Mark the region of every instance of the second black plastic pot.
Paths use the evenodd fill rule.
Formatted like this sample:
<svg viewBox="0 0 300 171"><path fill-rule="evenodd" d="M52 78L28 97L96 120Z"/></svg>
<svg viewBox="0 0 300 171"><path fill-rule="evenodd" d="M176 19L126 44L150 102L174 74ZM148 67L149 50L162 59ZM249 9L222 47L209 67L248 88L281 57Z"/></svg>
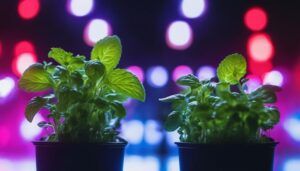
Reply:
<svg viewBox="0 0 300 171"><path fill-rule="evenodd" d="M123 171L124 150L127 143L76 143L70 143L48 142L34 142L36 149L36 157L37 171Z"/></svg>
<svg viewBox="0 0 300 171"><path fill-rule="evenodd" d="M277 143L268 143L246 144L204 144L182 143L176 143L179 149L180 171L273 171L273 166L274 150Z"/></svg>

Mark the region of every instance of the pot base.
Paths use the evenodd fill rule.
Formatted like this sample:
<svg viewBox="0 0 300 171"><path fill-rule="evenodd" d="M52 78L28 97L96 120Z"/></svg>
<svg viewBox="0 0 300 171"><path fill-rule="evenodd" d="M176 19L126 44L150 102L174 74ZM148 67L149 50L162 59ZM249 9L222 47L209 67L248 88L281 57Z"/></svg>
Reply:
<svg viewBox="0 0 300 171"><path fill-rule="evenodd" d="M246 144L203 144L181 143L176 143L179 149L180 170L183 171L273 171L273 165L274 149L277 143Z"/></svg>
<svg viewBox="0 0 300 171"><path fill-rule="evenodd" d="M34 142L36 149L36 157L37 171L122 171L123 167L124 149L127 143L106 143L102 144L96 143L82 143L74 144L70 143L40 142Z"/></svg>

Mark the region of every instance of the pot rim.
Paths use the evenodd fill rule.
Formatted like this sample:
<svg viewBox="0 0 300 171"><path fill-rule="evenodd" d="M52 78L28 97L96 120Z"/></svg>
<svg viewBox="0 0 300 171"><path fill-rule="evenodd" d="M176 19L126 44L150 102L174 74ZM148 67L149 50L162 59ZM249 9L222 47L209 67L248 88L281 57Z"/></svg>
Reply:
<svg viewBox="0 0 300 171"><path fill-rule="evenodd" d="M249 143L210 143L204 144L206 143L200 143L184 142L175 142L176 145L180 148L198 147L209 147L224 146L228 147L247 146L270 146L274 147L278 145L280 143L276 141L272 142L265 142Z"/></svg>
<svg viewBox="0 0 300 171"><path fill-rule="evenodd" d="M127 145L129 143L125 141L123 142L55 142L39 141L32 141L32 143L36 146L67 146L65 145L72 146L87 146L85 145L92 146L105 146L110 147L108 146L115 147L123 147Z"/></svg>

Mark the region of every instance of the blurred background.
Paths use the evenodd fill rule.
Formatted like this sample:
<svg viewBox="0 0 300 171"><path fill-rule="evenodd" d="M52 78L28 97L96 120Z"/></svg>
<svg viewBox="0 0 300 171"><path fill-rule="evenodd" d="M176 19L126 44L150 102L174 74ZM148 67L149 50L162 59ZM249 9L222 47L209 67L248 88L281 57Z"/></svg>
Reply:
<svg viewBox="0 0 300 171"><path fill-rule="evenodd" d="M283 91L279 93L279 100L278 105L281 112L281 121L271 132L272 137L281 143L276 150L275 163L275 171L300 171L300 165L300 16L300 4L296 1L258 0L244 1L228 0L224 1L216 0L128 0L124 1L114 0L1 0L0 5L0 171L35 171L35 161L34 148L31 142L41 136L44 132L35 125L45 117L42 111L34 120L32 124L28 123L24 116L24 108L33 94L28 94L20 90L17 85L18 80L23 71L30 65L37 62L48 61L47 54L51 47L60 47L71 52L88 56L92 46L98 40L108 35L116 34L121 38L123 46L123 54L120 66L136 74L143 83L147 92L147 99L144 104L130 99L126 104L128 114L121 130L122 136L128 140L130 144L127 149L125 158L124 171L179 171L178 157L174 141L178 141L178 136L176 132L167 133L163 129L163 123L165 116L169 112L167 104L158 103L158 98L178 92L180 88L175 85L174 80L185 74L193 73L201 79L207 79L215 76L217 64L226 55L236 52L242 53L247 59L249 64L249 91L253 90L262 84L271 84L283 87Z"/></svg>

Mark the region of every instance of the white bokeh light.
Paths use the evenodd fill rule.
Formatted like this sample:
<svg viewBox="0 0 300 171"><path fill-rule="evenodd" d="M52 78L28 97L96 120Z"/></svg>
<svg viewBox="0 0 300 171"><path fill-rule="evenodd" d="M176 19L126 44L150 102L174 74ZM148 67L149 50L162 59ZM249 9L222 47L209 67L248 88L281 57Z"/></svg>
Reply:
<svg viewBox="0 0 300 171"><path fill-rule="evenodd" d="M150 144L152 145L159 144L161 141L163 136L161 131L160 130L160 126L158 122L154 120L148 120L145 124L145 141Z"/></svg>
<svg viewBox="0 0 300 171"><path fill-rule="evenodd" d="M168 72L164 67L160 66L156 66L151 68L147 71L147 80L150 85L157 88L162 87L167 84L168 80Z"/></svg>
<svg viewBox="0 0 300 171"><path fill-rule="evenodd" d="M94 19L90 21L85 28L84 33L84 39L86 43L87 44L91 46L92 46L98 41L111 34L112 33L111 28L111 27L108 22L102 19Z"/></svg>
<svg viewBox="0 0 300 171"><path fill-rule="evenodd" d="M92 0L69 0L67 4L68 4L67 6L70 13L74 15L75 16L80 17L85 16L91 12L93 8L94 1Z"/></svg>
<svg viewBox="0 0 300 171"><path fill-rule="evenodd" d="M167 162L167 171L180 171L179 164L179 158L177 157L170 157Z"/></svg>
<svg viewBox="0 0 300 171"><path fill-rule="evenodd" d="M166 37L166 41L168 46L171 48L179 50L183 50L188 48L191 44L193 39L193 33L192 29L188 23L184 21L176 21L172 23L171 23L167 30Z"/></svg>
<svg viewBox="0 0 300 171"><path fill-rule="evenodd" d="M34 160L21 160L23 161L14 162L15 164L15 170L18 171L36 171L36 164Z"/></svg>
<svg viewBox="0 0 300 171"><path fill-rule="evenodd" d="M179 142L180 140L180 136L178 132L177 131L173 131L171 132L167 132L167 141L169 145L174 146L175 146L175 142Z"/></svg>
<svg viewBox="0 0 300 171"><path fill-rule="evenodd" d="M263 84L265 85L269 85L282 86L284 81L284 78L282 73L276 70L272 70L274 71L271 71L265 74L264 78L263 79Z"/></svg>
<svg viewBox="0 0 300 171"><path fill-rule="evenodd" d="M142 157L137 155L126 155L124 159L124 165L123 170L126 171L142 171L140 170L147 171L158 171L160 170L160 166L158 158L151 156Z"/></svg>
<svg viewBox="0 0 300 171"><path fill-rule="evenodd" d="M200 16L201 16L201 13L202 15L205 9L205 0L182 0L181 7L181 11L184 16L188 18L196 18Z"/></svg>
<svg viewBox="0 0 300 171"><path fill-rule="evenodd" d="M214 67L210 66L204 66L200 67L197 71L197 76L199 79L200 80L205 80L210 79L216 76L216 71Z"/></svg>
<svg viewBox="0 0 300 171"><path fill-rule="evenodd" d="M12 78L8 77L6 77L0 80L0 98L4 98L8 96L11 93L15 86L15 82Z"/></svg>
<svg viewBox="0 0 300 171"><path fill-rule="evenodd" d="M300 143L300 119L292 118L290 118L285 120L283 125L285 130L286 130L289 135L296 141L299 141Z"/></svg>
<svg viewBox="0 0 300 171"><path fill-rule="evenodd" d="M0 171L16 171L14 169L14 165L12 161L2 158L0 158Z"/></svg>
<svg viewBox="0 0 300 171"><path fill-rule="evenodd" d="M138 144L142 142L144 134L144 126L142 122L138 120L130 120L132 121L124 122L122 125L121 137L123 137L131 144Z"/></svg>
<svg viewBox="0 0 300 171"><path fill-rule="evenodd" d="M283 167L283 171L299 171L300 169L300 160L299 158L297 159L290 159L286 160Z"/></svg>
<svg viewBox="0 0 300 171"><path fill-rule="evenodd" d="M20 131L22 136L25 140L30 141L34 140L42 131L42 128L38 127L38 125L36 125L44 119L42 117L38 112L31 123L29 122L25 119L22 122L20 127Z"/></svg>
<svg viewBox="0 0 300 171"><path fill-rule="evenodd" d="M28 67L37 62L35 55L32 53L23 53L19 55L16 60L16 71L18 75L22 75L23 73Z"/></svg>

